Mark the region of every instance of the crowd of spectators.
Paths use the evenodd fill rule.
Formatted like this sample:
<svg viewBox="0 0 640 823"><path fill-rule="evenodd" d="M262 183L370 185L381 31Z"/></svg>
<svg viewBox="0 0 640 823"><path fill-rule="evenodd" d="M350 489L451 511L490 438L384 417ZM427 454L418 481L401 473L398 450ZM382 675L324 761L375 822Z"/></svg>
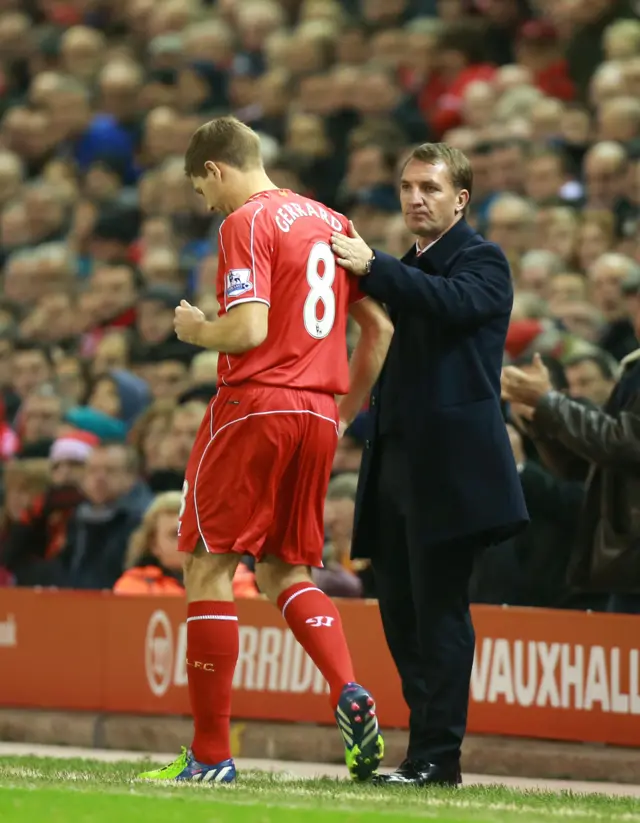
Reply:
<svg viewBox="0 0 640 823"><path fill-rule="evenodd" d="M215 391L217 355L179 342L173 334L173 309L184 296L215 317L218 219L207 215L184 177L182 156L192 131L214 115L231 112L260 132L268 173L277 185L309 194L351 217L368 244L402 257L412 243L399 212L396 174L409 146L442 139L467 153L475 174L469 221L504 250L511 263L516 293L506 358L525 367L536 350L544 355L558 388L595 405L605 404L624 359L639 347L627 304L640 289L640 7L634 0L90 0L0 0L0 262L4 292L0 302L0 452L3 463L3 500L0 527L0 583L171 593L183 591L174 533L186 460L207 403ZM510 427L514 455L522 470L533 525L523 536L486 554L473 581L475 600L533 605L601 608L602 598L579 599L565 587L564 572L582 501L582 482L558 482L539 464L525 436ZM326 507L327 558L317 582L333 595L376 595L367 569L349 563L349 543L364 422L359 417L339 445ZM258 595L249 563L241 565L235 582L237 594Z"/></svg>

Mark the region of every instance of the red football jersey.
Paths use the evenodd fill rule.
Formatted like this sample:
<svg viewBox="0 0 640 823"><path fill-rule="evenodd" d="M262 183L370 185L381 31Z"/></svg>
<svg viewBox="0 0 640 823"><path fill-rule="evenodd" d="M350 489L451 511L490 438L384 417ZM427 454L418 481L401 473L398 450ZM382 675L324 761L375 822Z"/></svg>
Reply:
<svg viewBox="0 0 640 823"><path fill-rule="evenodd" d="M219 262L217 290L221 317L236 305L248 302L262 302L270 306L268 336L262 345L241 355L221 354L218 367L219 382L231 386L249 382L291 388L313 390L342 395L348 393L349 383L346 332L349 305L363 297L359 290L357 279L338 266L330 245L331 233L346 231L347 221L345 217L308 198L286 190L270 190L256 195L223 222L219 235Z"/></svg>

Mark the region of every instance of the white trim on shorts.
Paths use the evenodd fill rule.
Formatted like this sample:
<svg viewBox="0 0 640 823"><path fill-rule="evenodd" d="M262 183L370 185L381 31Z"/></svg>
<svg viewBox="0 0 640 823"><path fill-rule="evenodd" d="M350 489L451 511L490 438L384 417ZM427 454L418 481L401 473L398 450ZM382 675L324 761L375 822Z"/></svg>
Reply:
<svg viewBox="0 0 640 823"><path fill-rule="evenodd" d="M213 405L212 403L210 415L210 430L211 434L210 441L204 449L197 468L194 480L193 499L196 521L199 534L203 544L207 552L212 553L207 544L201 526L197 503L197 489L198 477L205 458L208 451L217 436L228 427L236 423L244 421L252 417L259 416L264 416L276 414L307 414L329 422L333 425L337 435L339 436L339 430L334 419L310 410L274 410L262 412L253 412L224 424L218 431L213 432Z"/></svg>

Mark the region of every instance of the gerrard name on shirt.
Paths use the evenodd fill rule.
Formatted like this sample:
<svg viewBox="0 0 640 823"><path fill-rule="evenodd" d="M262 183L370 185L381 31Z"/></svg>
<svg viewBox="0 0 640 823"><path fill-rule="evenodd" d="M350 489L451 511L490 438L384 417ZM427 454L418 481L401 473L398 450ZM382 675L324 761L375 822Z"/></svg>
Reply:
<svg viewBox="0 0 640 823"><path fill-rule="evenodd" d="M334 231L343 231L343 226L338 218L320 206L315 206L310 202L306 202L302 204L296 203L287 203L277 210L275 218L276 224L281 231L285 233L289 232L291 227L296 220L300 218L314 217L322 220L330 226Z"/></svg>

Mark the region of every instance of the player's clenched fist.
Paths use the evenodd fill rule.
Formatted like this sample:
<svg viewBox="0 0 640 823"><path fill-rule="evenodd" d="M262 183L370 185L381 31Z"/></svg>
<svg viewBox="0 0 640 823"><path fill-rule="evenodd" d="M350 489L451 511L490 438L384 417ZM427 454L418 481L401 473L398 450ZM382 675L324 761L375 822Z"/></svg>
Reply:
<svg viewBox="0 0 640 823"><path fill-rule="evenodd" d="M174 322L174 328L177 336L181 341L197 345L200 344L201 336L206 323L206 319L204 313L198 308L189 304L186 300L182 300L179 306L175 309Z"/></svg>

